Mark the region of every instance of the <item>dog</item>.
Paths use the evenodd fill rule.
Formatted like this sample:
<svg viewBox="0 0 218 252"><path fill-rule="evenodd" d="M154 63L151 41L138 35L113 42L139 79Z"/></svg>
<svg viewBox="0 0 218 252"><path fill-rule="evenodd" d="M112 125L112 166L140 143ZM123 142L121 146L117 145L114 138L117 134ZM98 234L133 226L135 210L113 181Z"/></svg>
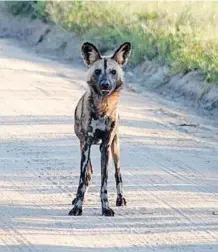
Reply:
<svg viewBox="0 0 218 252"><path fill-rule="evenodd" d="M82 209L84 198L91 180L92 173L93 173L90 155L91 146L94 144L100 144L101 160L101 183L100 196L103 216L114 216L114 212L109 206L107 189L108 171L108 167L110 152L111 151L115 167L115 175L117 194L116 206L122 206L126 205L126 201L123 195L122 184L122 180L120 168L120 154L118 132L119 118L117 105L118 105L121 90L124 84L124 74L122 67L126 64L131 53L131 42L122 43L112 56L102 56L99 50L92 43L86 42L81 46L81 52L84 62L89 68L87 76L87 82L89 89L80 99L76 107L74 116L75 120L74 125L75 134L79 138L80 142L81 155L80 172L79 184L76 196L72 203L73 207L69 214L69 215L78 216L82 215Z"/></svg>

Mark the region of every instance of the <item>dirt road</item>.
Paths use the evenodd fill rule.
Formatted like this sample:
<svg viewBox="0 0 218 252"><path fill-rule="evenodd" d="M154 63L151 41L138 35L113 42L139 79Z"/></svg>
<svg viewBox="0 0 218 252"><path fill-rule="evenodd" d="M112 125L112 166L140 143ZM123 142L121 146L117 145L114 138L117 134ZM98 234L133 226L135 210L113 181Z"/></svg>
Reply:
<svg viewBox="0 0 218 252"><path fill-rule="evenodd" d="M73 111L78 100L84 91L85 82L84 69L69 66L42 58L20 48L6 40L0 40L0 189L0 251L62 251L171 251L203 251L218 251L218 129L209 122L182 109L175 108L175 104L162 101L160 97L148 93L139 94L123 91L120 107L121 121L120 133L121 141L121 160L125 194L128 206L124 208L115 207L116 195L113 164L110 164L109 185L108 189L111 207L115 210L116 217L110 218L100 216L99 188L100 184L100 165L98 147L92 147L92 158L94 173L93 181L88 193L83 217L72 217L67 215L71 207L70 203L76 191L78 183L80 157L78 143L73 130Z"/></svg>

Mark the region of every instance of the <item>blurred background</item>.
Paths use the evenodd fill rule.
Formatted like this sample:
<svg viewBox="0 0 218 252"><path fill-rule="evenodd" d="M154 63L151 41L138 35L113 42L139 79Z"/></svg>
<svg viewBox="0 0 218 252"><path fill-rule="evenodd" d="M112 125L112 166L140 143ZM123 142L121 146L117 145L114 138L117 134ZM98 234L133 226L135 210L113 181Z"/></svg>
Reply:
<svg viewBox="0 0 218 252"><path fill-rule="evenodd" d="M134 66L146 60L152 61L155 64L168 66L173 73L187 73L191 71L199 70L204 76L205 82L218 82L218 2L190 2L182 1L170 2L114 1L107 1L103 2L95 1L73 1L69 2L61 1L30 1L20 2L9 1L2 3L2 10L15 16L23 17L27 17L33 20L40 19L45 23L50 24L58 24L65 31L75 34L79 39L92 41L100 47L102 52L109 51L115 48L119 43L127 40L132 42L134 48L131 63Z"/></svg>

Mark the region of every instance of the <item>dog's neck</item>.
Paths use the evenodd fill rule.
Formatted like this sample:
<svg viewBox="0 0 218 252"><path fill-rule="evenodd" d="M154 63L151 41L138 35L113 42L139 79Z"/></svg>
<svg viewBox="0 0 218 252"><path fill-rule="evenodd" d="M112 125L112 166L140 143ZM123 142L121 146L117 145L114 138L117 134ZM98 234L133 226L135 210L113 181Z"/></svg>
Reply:
<svg viewBox="0 0 218 252"><path fill-rule="evenodd" d="M117 90L108 96L103 97L95 95L96 94L91 93L92 111L96 116L98 118L106 115L107 116L112 117L116 115L117 107L119 101L120 95L120 90Z"/></svg>

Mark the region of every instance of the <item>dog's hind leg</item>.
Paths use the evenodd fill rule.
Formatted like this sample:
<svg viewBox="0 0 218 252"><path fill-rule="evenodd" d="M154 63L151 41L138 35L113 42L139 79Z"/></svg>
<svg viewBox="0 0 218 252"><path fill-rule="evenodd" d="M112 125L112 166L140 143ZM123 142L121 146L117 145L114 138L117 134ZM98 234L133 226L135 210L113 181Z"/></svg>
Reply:
<svg viewBox="0 0 218 252"><path fill-rule="evenodd" d="M69 215L82 215L82 207L85 193L87 189L88 183L86 182L91 180L85 178L88 178L87 173L88 168L90 163L90 152L92 141L92 139L91 138L87 138L84 144L81 148L81 156L80 175L79 184L76 198L74 202L74 206L72 210L69 213Z"/></svg>
<svg viewBox="0 0 218 252"><path fill-rule="evenodd" d="M117 195L116 206L122 206L126 205L126 201L124 197L123 196L123 190L122 186L123 186L121 173L120 168L120 152L119 139L117 135L118 134L116 134L112 142L111 149L113 159L115 167L115 178L117 191Z"/></svg>

